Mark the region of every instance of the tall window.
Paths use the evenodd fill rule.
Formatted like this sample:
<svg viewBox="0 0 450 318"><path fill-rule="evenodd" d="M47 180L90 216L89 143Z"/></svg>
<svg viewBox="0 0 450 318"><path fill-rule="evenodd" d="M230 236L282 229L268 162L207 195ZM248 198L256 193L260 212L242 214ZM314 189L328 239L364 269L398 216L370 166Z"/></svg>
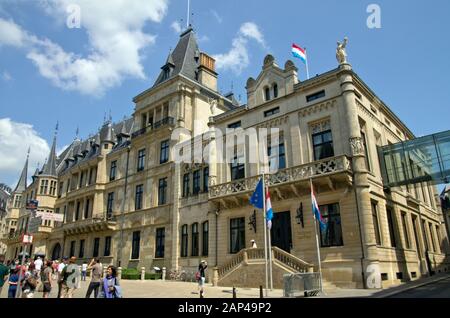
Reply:
<svg viewBox="0 0 450 318"><path fill-rule="evenodd" d="M73 256L75 256L75 246L76 242L75 241L71 241L70 246L70 254L71 258Z"/></svg>
<svg viewBox="0 0 450 318"><path fill-rule="evenodd" d="M100 238L96 238L94 239L93 250L93 257L97 257L99 256L99 252Z"/></svg>
<svg viewBox="0 0 450 318"><path fill-rule="evenodd" d="M83 239L84 240L80 240L79 258L83 258L84 256L85 240Z"/></svg>
<svg viewBox="0 0 450 318"><path fill-rule="evenodd" d="M285 148L284 139L283 135L281 135L278 141L279 142L278 147L278 153L276 150L277 145L272 146L271 143L270 139L268 139L268 149L269 167L270 171L275 171L279 169L283 169L286 168L286 161Z"/></svg>
<svg viewBox="0 0 450 318"><path fill-rule="evenodd" d="M108 218L112 217L113 212L114 196L114 192L110 192L112 193L108 193L107 204L107 216Z"/></svg>
<svg viewBox="0 0 450 318"><path fill-rule="evenodd" d="M111 181L115 180L116 176L117 162L118 161L113 161L111 162L110 171L110 181Z"/></svg>
<svg viewBox="0 0 450 318"><path fill-rule="evenodd" d="M163 205L167 203L167 197L166 199L167 193L167 178L164 178L159 180L158 197L158 205Z"/></svg>
<svg viewBox="0 0 450 318"><path fill-rule="evenodd" d="M209 167L205 167L203 170L203 186L204 192L208 192L209 186Z"/></svg>
<svg viewBox="0 0 450 318"><path fill-rule="evenodd" d="M135 201L135 210L141 210L142 208L143 190L143 185L138 185L136 186Z"/></svg>
<svg viewBox="0 0 450 318"><path fill-rule="evenodd" d="M58 197L59 199L62 195L63 189L63 182L60 182L59 185L58 193Z"/></svg>
<svg viewBox="0 0 450 318"><path fill-rule="evenodd" d="M56 194L56 188L57 182L55 181L51 181L50 186L50 195L55 196Z"/></svg>
<svg viewBox="0 0 450 318"><path fill-rule="evenodd" d="M142 149L138 151L138 156L137 171L143 171L145 166L145 149Z"/></svg>
<svg viewBox="0 0 450 318"><path fill-rule="evenodd" d="M169 158L169 140L168 140L161 142L160 153L160 164L162 164L168 162Z"/></svg>
<svg viewBox="0 0 450 318"><path fill-rule="evenodd" d="M245 178L245 166L243 158L238 156L236 149L235 151L235 155L230 164L231 176L231 180L237 180Z"/></svg>
<svg viewBox="0 0 450 318"><path fill-rule="evenodd" d="M79 219L80 213L81 203L82 202L78 201L77 202L76 208L75 221L78 221Z"/></svg>
<svg viewBox="0 0 450 318"><path fill-rule="evenodd" d="M391 243L391 247L396 247L396 238L394 222L392 212L393 211L389 208L386 209L388 225L390 238Z"/></svg>
<svg viewBox="0 0 450 318"><path fill-rule="evenodd" d="M84 215L84 219L87 219L89 216L90 200L91 199L86 199L85 204Z"/></svg>
<svg viewBox="0 0 450 318"><path fill-rule="evenodd" d="M134 259L139 259L140 249L140 231L134 231L132 237L132 248L131 259L136 260Z"/></svg>
<svg viewBox="0 0 450 318"><path fill-rule="evenodd" d="M42 195L43 195L47 194L48 186L48 180L41 180L40 193Z"/></svg>
<svg viewBox="0 0 450 318"><path fill-rule="evenodd" d="M401 214L402 222L402 226L405 239L405 246L407 249L411 248L410 244L409 233L407 227L408 223L407 222L407 216L405 212L402 212Z"/></svg>
<svg viewBox="0 0 450 318"><path fill-rule="evenodd" d="M277 98L278 96L278 86L275 82L273 85L273 94L274 98Z"/></svg>
<svg viewBox="0 0 450 318"><path fill-rule="evenodd" d="M189 191L190 175L189 173L185 173L183 177L183 197L188 197L189 195Z"/></svg>
<svg viewBox="0 0 450 318"><path fill-rule="evenodd" d="M208 256L209 246L209 222L207 221L202 224L202 256Z"/></svg>
<svg viewBox="0 0 450 318"><path fill-rule="evenodd" d="M339 204L330 204L326 205L320 206L320 210L323 218L327 225L325 229L320 229L321 245L322 247L341 246L343 245L342 233L340 212L339 208Z"/></svg>
<svg viewBox="0 0 450 318"><path fill-rule="evenodd" d="M371 203L372 211L372 217L374 228L375 236L377 245L381 245L381 237L379 228L378 213L378 207L377 202L372 201Z"/></svg>
<svg viewBox="0 0 450 318"><path fill-rule="evenodd" d="M270 91L269 87L266 87L264 90L264 92L265 100L268 101L270 100Z"/></svg>
<svg viewBox="0 0 450 318"><path fill-rule="evenodd" d="M165 237L165 228L160 228L156 229L156 250L155 257L158 258L164 258Z"/></svg>
<svg viewBox="0 0 450 318"><path fill-rule="evenodd" d="M327 130L322 132L313 134L312 136L313 142L314 160L319 160L331 157L335 156L334 155L333 142L331 130Z"/></svg>
<svg viewBox="0 0 450 318"><path fill-rule="evenodd" d="M438 252L438 244L437 244L435 236L433 231L433 227L432 223L429 223L429 229L430 235L433 245L433 250L434 252Z"/></svg>
<svg viewBox="0 0 450 318"><path fill-rule="evenodd" d="M188 255L188 227L187 225L183 225L182 227L181 244L181 257L187 257Z"/></svg>
<svg viewBox="0 0 450 318"><path fill-rule="evenodd" d="M196 195L200 192L200 170L195 170L193 174L193 194Z"/></svg>
<svg viewBox="0 0 450 318"><path fill-rule="evenodd" d="M233 254L237 253L244 248L245 248L245 218L236 218L230 220L230 253Z"/></svg>
<svg viewBox="0 0 450 318"><path fill-rule="evenodd" d="M105 236L105 241L104 256L110 256L111 250L111 236L107 236L106 238Z"/></svg>
<svg viewBox="0 0 450 318"><path fill-rule="evenodd" d="M436 225L437 242L437 243L436 247L438 252L442 252L441 248L442 238L440 232L439 225Z"/></svg>
<svg viewBox="0 0 450 318"><path fill-rule="evenodd" d="M194 223L193 225L192 223L192 243L191 252L191 256L198 256L199 252L199 236L198 227L198 223Z"/></svg>
<svg viewBox="0 0 450 318"><path fill-rule="evenodd" d="M361 132L361 136L365 152L365 159L366 167L368 171L371 171L370 159L368 149L367 143L367 139L366 135L362 130Z"/></svg>
<svg viewBox="0 0 450 318"><path fill-rule="evenodd" d="M85 172L83 170L80 175L79 182L79 186L77 187L82 188L83 184L84 176Z"/></svg>

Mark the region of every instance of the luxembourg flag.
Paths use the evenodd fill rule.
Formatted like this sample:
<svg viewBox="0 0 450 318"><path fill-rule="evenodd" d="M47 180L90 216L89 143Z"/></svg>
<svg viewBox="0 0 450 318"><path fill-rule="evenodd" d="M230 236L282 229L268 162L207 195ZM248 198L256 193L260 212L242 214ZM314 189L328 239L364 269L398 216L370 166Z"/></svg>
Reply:
<svg viewBox="0 0 450 318"><path fill-rule="evenodd" d="M267 188L266 193L266 216L267 226L270 231L272 225L273 213L270 196L269 190Z"/></svg>
<svg viewBox="0 0 450 318"><path fill-rule="evenodd" d="M319 222L319 223L321 230L325 230L327 226L326 222L322 217L314 192L313 186L311 183L311 194L312 208L313 214L314 212L315 217Z"/></svg>
<svg viewBox="0 0 450 318"><path fill-rule="evenodd" d="M301 48L301 47L295 44L292 44L292 52L293 56L300 59L306 64L307 60L306 52L305 49Z"/></svg>

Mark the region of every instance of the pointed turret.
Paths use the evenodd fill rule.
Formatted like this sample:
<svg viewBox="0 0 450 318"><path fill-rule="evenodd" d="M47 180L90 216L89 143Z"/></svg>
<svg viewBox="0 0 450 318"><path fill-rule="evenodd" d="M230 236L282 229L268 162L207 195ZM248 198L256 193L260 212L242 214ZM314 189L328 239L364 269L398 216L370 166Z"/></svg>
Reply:
<svg viewBox="0 0 450 318"><path fill-rule="evenodd" d="M21 193L26 190L27 184L27 177L28 165L30 149L28 149L28 152L24 167L21 174L20 178L14 191L14 192Z"/></svg>
<svg viewBox="0 0 450 318"><path fill-rule="evenodd" d="M56 155L56 145L57 129L54 136L52 145L49 156L48 155L48 160L44 166L43 169L42 174L48 176L57 176L56 169L57 160Z"/></svg>

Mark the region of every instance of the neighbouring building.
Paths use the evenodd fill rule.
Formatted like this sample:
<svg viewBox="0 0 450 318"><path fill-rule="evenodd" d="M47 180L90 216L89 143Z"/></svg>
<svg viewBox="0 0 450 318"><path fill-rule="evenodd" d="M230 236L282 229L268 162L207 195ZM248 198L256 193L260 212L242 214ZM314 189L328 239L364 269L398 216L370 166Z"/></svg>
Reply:
<svg viewBox="0 0 450 318"><path fill-rule="evenodd" d="M282 287L282 274L317 270L316 239L311 209L310 182L314 188L327 228L318 229L324 281L331 287L381 288L428 275L430 271L450 271L448 238L436 188L428 183L388 189L384 187L376 147L414 138L414 135L386 104L381 101L345 60L340 62L337 68L305 81L299 81L296 66L289 60L281 68L270 54L265 57L261 73L247 81L247 105L242 105L230 94L222 95L218 90L215 60L198 47L194 31L190 28L182 33L174 51L170 53L154 85L134 98L135 110L131 117L116 123L107 120L95 135L83 140L76 139L58 158L54 153L55 139L48 161L40 171L36 171L31 185L26 185L27 164L12 199L8 220L11 236L7 241L9 259L21 252L17 237L26 227L27 214L24 203L32 198L39 201L39 209L64 215L64 222L57 223L44 221L29 252L43 254L52 259L74 255L81 261L99 256L104 264L110 263L126 268L145 268L149 271L155 267L194 272L202 259L207 260L209 280L218 285L257 287L264 284L263 215L248 203L263 170L270 193L274 212L271 233L274 287ZM236 135L251 129L279 128L279 143L245 138L243 143L227 145L226 131L233 128ZM193 149L198 161L175 162L176 155L185 155L185 149ZM228 150L231 155L226 162L221 161L217 149ZM250 156L268 158L267 165L249 161ZM263 153L253 153L252 145L265 142ZM253 238L259 248L250 248Z"/></svg>
<svg viewBox="0 0 450 318"><path fill-rule="evenodd" d="M0 238L5 236L8 232L7 218L8 214L8 203L12 192L11 188L4 184L0 184ZM7 245L0 240L0 255L5 253L7 248Z"/></svg>

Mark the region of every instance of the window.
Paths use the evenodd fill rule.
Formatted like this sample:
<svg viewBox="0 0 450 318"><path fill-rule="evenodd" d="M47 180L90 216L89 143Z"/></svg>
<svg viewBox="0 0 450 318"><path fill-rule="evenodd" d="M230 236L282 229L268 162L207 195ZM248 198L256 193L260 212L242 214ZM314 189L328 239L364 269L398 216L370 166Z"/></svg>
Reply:
<svg viewBox="0 0 450 318"><path fill-rule="evenodd" d="M331 157L335 156L334 155L333 142L331 130L327 130L322 132L313 134L312 136L313 142L314 160L319 160Z"/></svg>
<svg viewBox="0 0 450 318"><path fill-rule="evenodd" d="M276 98L278 97L278 86L275 82L275 84L273 84L273 97Z"/></svg>
<svg viewBox="0 0 450 318"><path fill-rule="evenodd" d="M61 198L63 190L63 182L60 182L59 185L58 194L58 198Z"/></svg>
<svg viewBox="0 0 450 318"><path fill-rule="evenodd" d="M199 236L198 227L198 223L194 223L193 225L192 223L192 241L191 252L191 256L198 256L199 252Z"/></svg>
<svg viewBox="0 0 450 318"><path fill-rule="evenodd" d="M324 205L319 207L323 218L327 225L325 229L320 229L321 247L343 246L341 222L341 218L339 208L339 204L330 204L328 205Z"/></svg>
<svg viewBox="0 0 450 318"><path fill-rule="evenodd" d="M377 245L381 245L381 238L378 217L378 207L377 202L372 201L371 203L372 211L372 217L374 228L376 243Z"/></svg>
<svg viewBox="0 0 450 318"><path fill-rule="evenodd" d="M440 230L438 225L436 225L437 242L437 243L436 247L438 252L442 252L441 249L442 238L441 235Z"/></svg>
<svg viewBox="0 0 450 318"><path fill-rule="evenodd" d="M76 242L75 241L71 241L70 246L70 257L75 256L75 246Z"/></svg>
<svg viewBox="0 0 450 318"><path fill-rule="evenodd" d="M79 182L79 186L77 187L82 188L83 184L84 176L84 171L82 171L80 177Z"/></svg>
<svg viewBox="0 0 450 318"><path fill-rule="evenodd" d="M111 162L110 171L110 181L111 181L115 180L116 176L117 162L118 161L113 161Z"/></svg>
<svg viewBox="0 0 450 318"><path fill-rule="evenodd" d="M430 250L429 242L428 240L428 236L426 232L427 232L426 230L427 226L426 228L426 223L424 220L422 224L423 226L424 237L423 239L425 243L425 245L426 251Z"/></svg>
<svg viewBox="0 0 450 318"><path fill-rule="evenodd" d="M166 195L167 189L167 178L164 178L159 180L158 197L158 205L163 205L167 203Z"/></svg>
<svg viewBox="0 0 450 318"><path fill-rule="evenodd" d="M202 256L208 256L209 244L209 225L208 221L207 221L202 224Z"/></svg>
<svg viewBox="0 0 450 318"><path fill-rule="evenodd" d="M403 231L405 239L405 246L408 250L409 249L411 248L410 243L409 235L407 227L408 223L407 222L407 217L406 213L402 212L401 215L402 219L402 223Z"/></svg>
<svg viewBox="0 0 450 318"><path fill-rule="evenodd" d="M47 194L48 184L48 180L41 180L40 193L42 195L43 195Z"/></svg>
<svg viewBox="0 0 450 318"><path fill-rule="evenodd" d="M264 112L264 117L268 117L276 114L280 112L280 111L279 107L277 107L272 109L271 109Z"/></svg>
<svg viewBox="0 0 450 318"><path fill-rule="evenodd" d="M396 247L396 242L395 231L394 222L392 214L392 210L389 208L386 209L388 225L390 238L391 243L391 247Z"/></svg>
<svg viewBox="0 0 450 318"><path fill-rule="evenodd" d="M113 212L114 196L114 192L110 192L112 193L108 193L107 204L107 217L108 219L112 217Z"/></svg>
<svg viewBox="0 0 450 318"><path fill-rule="evenodd" d="M230 165L231 175L231 180L237 180L245 178L245 164L242 162L244 161L242 157L238 157L238 156L236 153Z"/></svg>
<svg viewBox="0 0 450 318"><path fill-rule="evenodd" d="M265 100L268 101L270 100L270 91L269 87L266 87L264 90L264 92Z"/></svg>
<svg viewBox="0 0 450 318"><path fill-rule="evenodd" d="M99 256L99 252L100 238L96 238L94 239L93 250L93 257L97 257Z"/></svg>
<svg viewBox="0 0 450 318"><path fill-rule="evenodd" d="M190 175L189 173L185 173L183 177L183 197L188 197L189 195L189 191Z"/></svg>
<svg viewBox="0 0 450 318"><path fill-rule="evenodd" d="M200 192L200 170L195 170L193 174L193 194L196 195Z"/></svg>
<svg viewBox="0 0 450 318"><path fill-rule="evenodd" d="M110 256L111 250L111 236L107 236L106 238L105 236L105 241L104 256Z"/></svg>
<svg viewBox="0 0 450 318"><path fill-rule="evenodd" d="M436 241L435 236L433 232L433 227L432 223L429 223L429 230L432 243L433 248L432 249L434 252L438 252L438 246Z"/></svg>
<svg viewBox="0 0 450 318"><path fill-rule="evenodd" d="M84 240L80 240L79 258L83 258L84 256L84 250L85 244L85 240L83 239Z"/></svg>
<svg viewBox="0 0 450 318"><path fill-rule="evenodd" d="M366 135L365 133L361 131L361 136L365 152L365 157L366 169L369 171L371 171L370 159L368 149Z"/></svg>
<svg viewBox="0 0 450 318"><path fill-rule="evenodd" d="M323 90L321 91L320 91L316 93L306 96L306 101L309 102L316 100L320 98L325 97L325 91Z"/></svg>
<svg viewBox="0 0 450 318"><path fill-rule="evenodd" d="M169 158L169 140L168 140L161 142L160 155L160 164L162 164L168 162Z"/></svg>
<svg viewBox="0 0 450 318"><path fill-rule="evenodd" d="M144 170L145 164L145 149L142 149L138 151L138 156L137 171L139 172Z"/></svg>
<svg viewBox="0 0 450 318"><path fill-rule="evenodd" d="M269 168L271 172L279 169L283 169L286 168L285 149L284 139L282 135L281 135L278 142L279 142L278 147L278 153L276 153L276 146L271 146L271 141L268 137L268 146Z"/></svg>
<svg viewBox="0 0 450 318"><path fill-rule="evenodd" d="M188 253L188 227L187 225L183 225L182 228L181 247L181 257L187 257Z"/></svg>
<svg viewBox="0 0 450 318"><path fill-rule="evenodd" d="M142 208L143 190L143 185L138 185L136 186L135 199L135 210L141 210Z"/></svg>
<svg viewBox="0 0 450 318"><path fill-rule="evenodd" d="M85 204L84 215L84 219L87 219L89 216L90 200L91 199L86 199Z"/></svg>
<svg viewBox="0 0 450 318"><path fill-rule="evenodd" d="M81 203L82 202L78 201L77 202L76 208L75 221L78 221L79 220Z"/></svg>
<svg viewBox="0 0 450 318"><path fill-rule="evenodd" d="M203 170L203 186L204 192L208 192L209 186L209 167L205 167Z"/></svg>
<svg viewBox="0 0 450 318"><path fill-rule="evenodd" d="M245 218L236 218L230 220L230 253L233 254L237 253L244 248L245 248Z"/></svg>
<svg viewBox="0 0 450 318"><path fill-rule="evenodd" d="M164 254L165 238L165 228L159 228L157 229L156 230L156 250L155 257L158 258L164 258Z"/></svg>
<svg viewBox="0 0 450 318"><path fill-rule="evenodd" d="M135 260L139 259L140 249L140 231L134 231L132 237L132 248L131 259Z"/></svg>
<svg viewBox="0 0 450 318"><path fill-rule="evenodd" d="M56 188L57 182L55 181L51 181L50 186L50 195L55 196L56 194Z"/></svg>
<svg viewBox="0 0 450 318"><path fill-rule="evenodd" d="M237 121L239 122L235 122L228 125L227 127L231 129L235 129L241 127L241 121Z"/></svg>

